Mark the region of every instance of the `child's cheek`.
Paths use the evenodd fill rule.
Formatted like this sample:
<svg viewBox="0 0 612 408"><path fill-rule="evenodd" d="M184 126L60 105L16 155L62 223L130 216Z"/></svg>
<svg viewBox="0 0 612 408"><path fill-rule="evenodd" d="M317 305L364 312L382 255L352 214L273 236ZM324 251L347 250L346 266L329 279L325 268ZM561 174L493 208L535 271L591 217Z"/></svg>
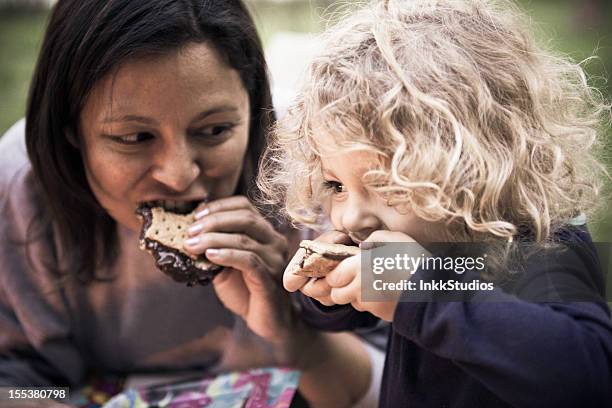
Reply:
<svg viewBox="0 0 612 408"><path fill-rule="evenodd" d="M330 197L325 197L321 203L321 207L323 211L326 216L331 218L332 214L332 201Z"/></svg>
<svg viewBox="0 0 612 408"><path fill-rule="evenodd" d="M322 206L323 210L326 215L330 220L335 230L342 230L342 203L336 202L331 199L326 199Z"/></svg>

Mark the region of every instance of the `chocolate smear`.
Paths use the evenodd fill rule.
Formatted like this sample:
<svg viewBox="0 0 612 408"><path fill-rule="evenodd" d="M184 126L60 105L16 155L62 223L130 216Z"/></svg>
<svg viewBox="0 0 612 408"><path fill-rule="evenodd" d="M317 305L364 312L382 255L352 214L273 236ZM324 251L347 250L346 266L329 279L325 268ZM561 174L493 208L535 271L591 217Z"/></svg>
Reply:
<svg viewBox="0 0 612 408"><path fill-rule="evenodd" d="M167 211L160 207L151 207L145 204L138 207L136 213L143 221L139 242L140 248L147 251L154 257L157 267L168 276L178 282L185 283L189 286L200 285L208 285L212 279L224 268L209 261L204 255L194 256L182 251L187 220L194 220L194 214L181 215ZM177 230L183 230L183 234L174 234ZM173 246L168 245L169 241Z"/></svg>

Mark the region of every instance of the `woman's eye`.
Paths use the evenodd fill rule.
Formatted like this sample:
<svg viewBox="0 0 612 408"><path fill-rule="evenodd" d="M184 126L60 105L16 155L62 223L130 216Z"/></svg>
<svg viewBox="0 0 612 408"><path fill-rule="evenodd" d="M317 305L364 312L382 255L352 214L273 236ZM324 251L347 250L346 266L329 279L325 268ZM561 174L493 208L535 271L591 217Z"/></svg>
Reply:
<svg viewBox="0 0 612 408"><path fill-rule="evenodd" d="M336 181L331 181L327 180L325 181L324 182L324 188L334 193L335 194L339 194L347 191L343 184L340 183Z"/></svg>
<svg viewBox="0 0 612 408"><path fill-rule="evenodd" d="M224 135L232 129L235 126L231 124L224 124L222 125L216 125L207 127L200 130L197 133L199 136L211 138L216 138L220 137Z"/></svg>
<svg viewBox="0 0 612 408"><path fill-rule="evenodd" d="M113 140L121 144L130 145L134 145L151 139L154 137L151 133L145 132L139 132L133 134L117 136L110 136Z"/></svg>

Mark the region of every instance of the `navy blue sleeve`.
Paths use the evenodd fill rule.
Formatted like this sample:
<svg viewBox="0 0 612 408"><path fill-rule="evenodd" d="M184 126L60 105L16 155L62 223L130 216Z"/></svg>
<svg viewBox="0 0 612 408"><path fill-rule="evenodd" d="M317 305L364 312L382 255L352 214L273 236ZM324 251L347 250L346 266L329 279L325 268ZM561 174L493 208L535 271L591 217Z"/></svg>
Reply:
<svg viewBox="0 0 612 408"><path fill-rule="evenodd" d="M440 357L449 359L499 397L516 407L551 406L612 406L612 323L606 301L572 302L530 302L497 288L487 292L478 292L470 302L399 302L392 325L394 332ZM542 265L536 276L544 276L561 292L571 287L572 291L596 294L597 290L588 285L592 264L579 268L564 266L563 259Z"/></svg>
<svg viewBox="0 0 612 408"><path fill-rule="evenodd" d="M508 299L508 303L498 302L458 302L400 303L395 314L392 327L399 334L440 357L448 358L502 399L517 407L534 406L582 406L586 400L597 402L597 406L612 406L612 328L604 307L593 303L557 304L536 304ZM504 294L495 294L502 299Z"/></svg>
<svg viewBox="0 0 612 408"><path fill-rule="evenodd" d="M379 322L378 318L367 312L359 312L349 305L337 305L328 307L321 304L316 300L304 295L296 292L295 297L299 305L300 315L305 322L312 327L320 330L329 331L345 331L366 328L372 328Z"/></svg>

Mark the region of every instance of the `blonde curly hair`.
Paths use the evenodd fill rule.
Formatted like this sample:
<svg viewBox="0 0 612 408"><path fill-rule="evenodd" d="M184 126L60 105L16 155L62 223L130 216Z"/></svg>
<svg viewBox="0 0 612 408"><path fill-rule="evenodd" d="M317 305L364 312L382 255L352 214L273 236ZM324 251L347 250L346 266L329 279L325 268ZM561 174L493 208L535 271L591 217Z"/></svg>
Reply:
<svg viewBox="0 0 612 408"><path fill-rule="evenodd" d="M258 183L265 204L283 204L286 213L294 222L316 226L321 221L323 195L320 146L329 145L375 152L381 165L365 174L363 182L385 195L390 205L413 212L424 220L447 223L450 241L507 240L523 231L530 231L538 243L547 239L555 229L581 213L589 214L595 207L603 168L596 158L600 131L609 123L610 108L598 91L588 85L582 66L537 45L525 26L523 14L513 3L478 0L392 0L363 7L322 35L322 50L312 62L297 98L285 117L276 124L270 145L261 162Z"/></svg>

